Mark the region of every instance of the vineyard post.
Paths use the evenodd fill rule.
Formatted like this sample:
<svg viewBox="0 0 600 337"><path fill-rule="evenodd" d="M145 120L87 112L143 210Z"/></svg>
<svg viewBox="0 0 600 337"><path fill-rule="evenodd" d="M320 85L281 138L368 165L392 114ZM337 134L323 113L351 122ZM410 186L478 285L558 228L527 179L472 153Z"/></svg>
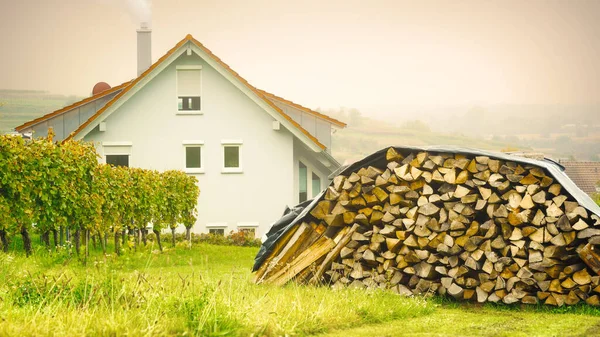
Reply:
<svg viewBox="0 0 600 337"><path fill-rule="evenodd" d="M32 255L32 244L30 236L26 226L27 225L21 224L21 230L20 232L22 236L24 248L26 253L27 258L28 257Z"/></svg>

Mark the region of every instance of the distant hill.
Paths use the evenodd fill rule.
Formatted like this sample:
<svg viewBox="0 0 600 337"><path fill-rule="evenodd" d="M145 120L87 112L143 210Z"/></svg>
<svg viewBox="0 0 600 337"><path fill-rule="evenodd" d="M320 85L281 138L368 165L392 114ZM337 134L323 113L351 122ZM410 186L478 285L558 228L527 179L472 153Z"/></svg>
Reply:
<svg viewBox="0 0 600 337"><path fill-rule="evenodd" d="M29 90L6 90L0 89L0 134L12 131L17 126L36 118L71 104L82 99L82 97L51 94L45 91Z"/></svg>
<svg viewBox="0 0 600 337"><path fill-rule="evenodd" d="M332 154L342 164L346 161L353 162L380 149L390 146L416 146L449 145L497 151L514 151L518 150L533 151L532 148L502 140L488 140L466 136L456 133L446 133L431 131L424 123L408 123L401 127L388 125L381 121L369 119L363 119L362 125L358 127L349 126L345 129L339 130L333 135Z"/></svg>
<svg viewBox="0 0 600 337"><path fill-rule="evenodd" d="M338 160L357 159L384 147L392 145L451 145L499 151L512 151L539 152L554 159L567 159L600 161L600 107L574 108L569 112L565 107L538 107L527 112L522 109L509 110L509 106L498 112L491 112L482 108L474 108L464 113L445 113L443 108L437 115L437 121L433 122L433 113L429 111L420 111L371 114L367 117L363 115L357 109L345 108L322 110L323 113L348 123L348 128L336 132L333 136L332 153Z"/></svg>

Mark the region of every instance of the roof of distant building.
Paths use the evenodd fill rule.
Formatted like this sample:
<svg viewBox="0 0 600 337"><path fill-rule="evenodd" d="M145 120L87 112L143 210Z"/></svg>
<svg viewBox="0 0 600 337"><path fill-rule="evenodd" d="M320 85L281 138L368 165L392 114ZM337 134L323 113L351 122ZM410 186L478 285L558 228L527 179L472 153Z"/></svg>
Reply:
<svg viewBox="0 0 600 337"><path fill-rule="evenodd" d="M575 161L561 160L559 163L565 168L565 172L581 190L589 194L600 192L600 162L586 161Z"/></svg>

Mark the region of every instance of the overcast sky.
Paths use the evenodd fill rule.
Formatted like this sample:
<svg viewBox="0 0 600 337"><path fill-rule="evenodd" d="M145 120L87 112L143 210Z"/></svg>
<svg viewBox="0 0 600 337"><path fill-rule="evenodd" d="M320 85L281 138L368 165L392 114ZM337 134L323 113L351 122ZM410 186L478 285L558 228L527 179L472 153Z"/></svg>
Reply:
<svg viewBox="0 0 600 337"><path fill-rule="evenodd" d="M153 0L151 5L153 54L154 62L189 32L255 86L313 108L345 106L361 108L377 105L433 104L575 104L600 102L600 0L535 1L347 1L310 0L296 1L259 1ZM136 29L140 18L148 14L131 15L132 0L0 0L0 88L48 90L53 93L88 96L95 82L104 81L115 86L136 76Z"/></svg>

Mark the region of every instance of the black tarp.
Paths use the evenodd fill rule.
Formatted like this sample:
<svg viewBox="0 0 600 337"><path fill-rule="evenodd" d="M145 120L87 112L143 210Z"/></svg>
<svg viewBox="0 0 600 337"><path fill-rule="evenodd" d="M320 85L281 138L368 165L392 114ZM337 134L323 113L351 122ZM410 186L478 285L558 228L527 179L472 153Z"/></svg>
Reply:
<svg viewBox="0 0 600 337"><path fill-rule="evenodd" d="M564 172L564 168L559 164L549 159L539 160L517 156L499 152L474 149L450 146L432 146L428 147L406 146L394 146L395 150L400 153L426 151L430 153L442 153L463 154L470 157L479 156L486 156L496 159L534 165L545 169L580 205L596 215L600 216L600 208L587 194L577 187L574 183ZM266 235L267 239L263 243L255 259L253 271L258 270L264 261L269 255L279 239L305 217L308 212L318 203L324 193L324 191L312 200L306 201L296 206L291 209L287 208L284 216L275 223ZM386 154L389 147L386 147L342 169L337 175L341 174L347 175L358 170L363 167L373 166L384 169L387 165Z"/></svg>

